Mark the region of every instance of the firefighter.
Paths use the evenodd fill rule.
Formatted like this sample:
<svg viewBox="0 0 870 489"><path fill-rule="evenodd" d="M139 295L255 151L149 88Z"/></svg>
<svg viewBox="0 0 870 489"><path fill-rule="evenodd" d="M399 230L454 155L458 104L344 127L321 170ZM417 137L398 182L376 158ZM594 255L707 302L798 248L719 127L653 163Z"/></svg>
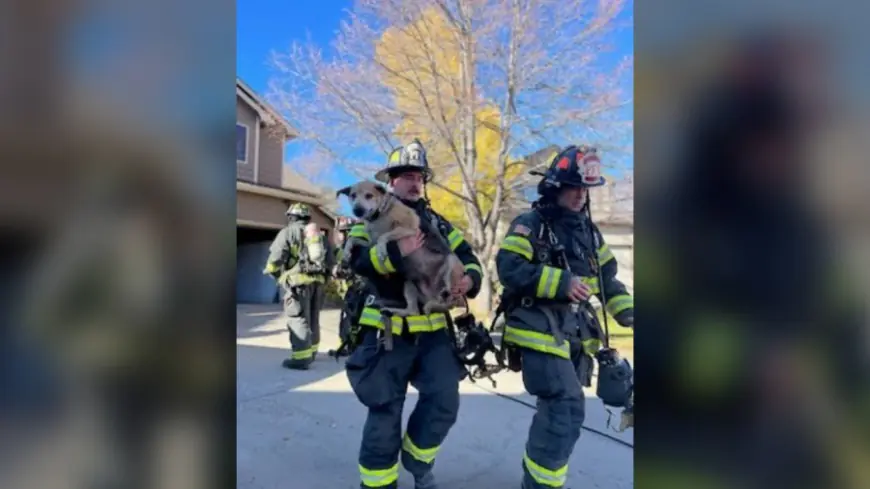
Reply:
<svg viewBox="0 0 870 489"><path fill-rule="evenodd" d="M334 278L339 281L338 293L343 297L339 328L340 347L332 352L330 356L346 356L354 347L351 336L352 327L358 323L365 297L365 282L353 273L348 259L350 254L344 251L350 243L348 236L354 223L349 220L345 220L338 227L339 242L335 252L335 265Z"/></svg>
<svg viewBox="0 0 870 489"><path fill-rule="evenodd" d="M530 428L522 464L524 475L522 485L524 489L563 487L567 477L567 465L585 419L585 399L582 387L591 385L593 358L601 346L603 335L595 319L595 313L588 301L593 294L597 295L613 318L623 326L633 326L633 300L622 283L616 279L617 262L598 229L592 222L589 211L589 188L606 184L600 173L600 162L594 148L569 146L556 155L545 173L533 173L543 177L538 186L540 197L531 210L517 217L510 225L496 257L498 275L504 289L506 324L503 340L522 373L525 389L538 398L538 408Z"/></svg>
<svg viewBox="0 0 870 489"><path fill-rule="evenodd" d="M348 235L354 223L351 220L341 219L336 229L337 233L337 241L334 253L334 259L335 267L332 273L336 279L342 281L339 292L342 296L346 293L348 282L353 276L345 249L349 242Z"/></svg>
<svg viewBox="0 0 870 489"><path fill-rule="evenodd" d="M319 344L318 301L327 273L327 250L321 234L315 223L310 222L310 209L307 204L295 203L290 205L287 211L288 225L279 232L272 244L264 273L275 277L284 293L283 300L291 346L291 355L281 363L286 369L308 369L315 358Z"/></svg>
<svg viewBox="0 0 870 489"><path fill-rule="evenodd" d="M419 236L391 242L386 247L388 261L374 252L362 223L351 229L350 260L354 273L367 278L373 291L360 318L360 344L346 361L348 378L359 401L369 409L363 430L359 461L362 488L396 488L400 462L414 476L416 489L434 489L435 485L432 468L438 451L457 418L459 406L459 384L466 372L455 351L450 333L451 317L442 313L391 319L392 349L388 350L381 340L386 319L382 317L379 307L405 307L403 296L404 274L402 258L421 246L422 240ZM438 232L463 263L466 273L455 291L455 297L475 297L479 291L482 277L480 263L459 231L430 208L424 193L425 185L433 177L421 142L416 140L409 145L395 149L390 155L387 166L376 174L376 179L389 184L391 193L416 211L421 219L421 231L430 236ZM402 436L402 411L409 382L419 391L419 398Z"/></svg>

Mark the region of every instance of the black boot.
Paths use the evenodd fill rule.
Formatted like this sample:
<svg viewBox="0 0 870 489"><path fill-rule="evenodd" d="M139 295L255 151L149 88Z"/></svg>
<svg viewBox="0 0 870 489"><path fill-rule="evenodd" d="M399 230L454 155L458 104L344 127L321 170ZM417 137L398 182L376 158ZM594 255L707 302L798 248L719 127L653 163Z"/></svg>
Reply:
<svg viewBox="0 0 870 489"><path fill-rule="evenodd" d="M437 489L433 473L430 471L424 475L420 477L415 480L415 489Z"/></svg>
<svg viewBox="0 0 870 489"><path fill-rule="evenodd" d="M307 370L310 368L311 360L298 360L289 358L282 361L282 367L293 370Z"/></svg>

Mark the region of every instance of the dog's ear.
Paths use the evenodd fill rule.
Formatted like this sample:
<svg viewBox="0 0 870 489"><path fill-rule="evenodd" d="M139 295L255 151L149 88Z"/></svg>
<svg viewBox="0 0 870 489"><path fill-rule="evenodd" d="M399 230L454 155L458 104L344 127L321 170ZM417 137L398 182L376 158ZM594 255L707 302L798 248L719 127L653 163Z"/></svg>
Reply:
<svg viewBox="0 0 870 489"><path fill-rule="evenodd" d="M342 195L349 196L351 188L351 186L348 186L338 190L336 193L336 197L338 197Z"/></svg>
<svg viewBox="0 0 870 489"><path fill-rule="evenodd" d="M377 191L383 195L387 195L387 191L386 187L380 184L375 184L374 187Z"/></svg>

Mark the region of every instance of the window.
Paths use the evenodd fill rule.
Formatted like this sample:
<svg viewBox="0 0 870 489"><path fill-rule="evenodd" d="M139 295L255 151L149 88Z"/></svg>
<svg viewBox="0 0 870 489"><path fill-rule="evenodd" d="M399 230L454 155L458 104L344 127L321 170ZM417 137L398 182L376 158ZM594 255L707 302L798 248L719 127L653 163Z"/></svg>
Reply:
<svg viewBox="0 0 870 489"><path fill-rule="evenodd" d="M237 122L236 129L236 155L237 163L247 164L248 160L248 127Z"/></svg>

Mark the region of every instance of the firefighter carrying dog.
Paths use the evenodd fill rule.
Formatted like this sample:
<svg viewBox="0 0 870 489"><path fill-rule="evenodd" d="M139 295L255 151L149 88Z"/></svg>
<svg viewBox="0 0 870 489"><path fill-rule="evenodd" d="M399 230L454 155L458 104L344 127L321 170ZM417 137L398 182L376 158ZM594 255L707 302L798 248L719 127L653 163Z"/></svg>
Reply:
<svg viewBox="0 0 870 489"><path fill-rule="evenodd" d="M385 325L378 307L404 307L404 281L403 258L423 245L420 236L389 242L386 257L374 253L363 224L351 229L350 262L355 273L368 279L375 292L361 314L359 345L346 362L348 378L357 397L368 409L359 456L361 488L396 489L400 462L414 476L416 489L435 489L432 468L439 449L457 418L459 407L459 383L467 372L455 352L451 335L451 317L443 313L392 319L392 349L388 351L380 340ZM419 215L424 234L442 235L464 266L465 273L457 293L470 298L476 297L483 277L480 265L470 246L453 226L429 207L423 188L432 176L423 146L418 140L392 152L387 166L376 174L376 179L389 184L392 193ZM419 398L402 435L402 412L409 382L419 391Z"/></svg>

